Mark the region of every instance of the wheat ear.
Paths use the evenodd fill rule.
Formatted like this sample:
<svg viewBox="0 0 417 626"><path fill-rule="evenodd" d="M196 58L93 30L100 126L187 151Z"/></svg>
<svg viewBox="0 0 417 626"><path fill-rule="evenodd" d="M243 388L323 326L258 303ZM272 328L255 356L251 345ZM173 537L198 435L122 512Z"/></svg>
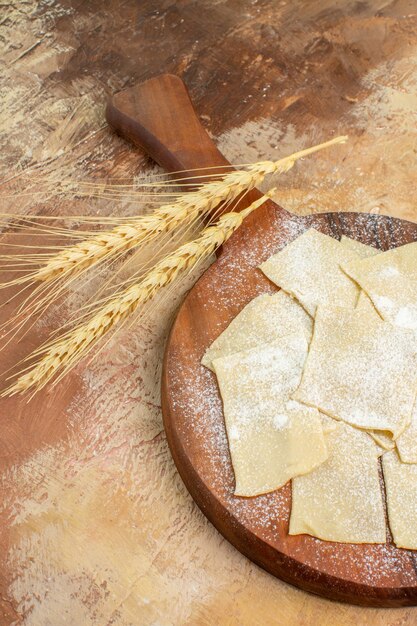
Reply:
<svg viewBox="0 0 417 626"><path fill-rule="evenodd" d="M96 313L86 322L71 330L56 340L45 345L33 353L30 357L41 357L39 361L25 373L23 373L13 385L4 391L2 395L12 395L32 388L39 389L44 386L61 370L61 377L78 362L100 338L126 319L142 304L154 297L159 290L173 282L181 273L194 267L208 257L230 237L246 217L275 193L274 188L241 212L229 212L220 217L216 223L205 228L198 238L181 246L174 252L163 259L139 282L132 285L114 296Z"/></svg>
<svg viewBox="0 0 417 626"><path fill-rule="evenodd" d="M165 232L169 232L196 219L199 215L208 214L221 204L226 205L238 197L243 192L251 190L262 182L266 175L286 172L293 167L296 161L303 157L336 144L345 142L348 137L340 136L318 145L302 150L277 161L262 161L250 165L244 170L231 171L223 175L221 179L217 179L204 184L195 191L182 194L176 202L164 205L148 215L135 218L129 223L117 226L111 230L92 235L72 246L67 247L50 258L43 266L27 275L11 281L15 284L30 281L48 282L61 277L70 278L80 273L89 267L112 255L123 253L147 241L155 235Z"/></svg>

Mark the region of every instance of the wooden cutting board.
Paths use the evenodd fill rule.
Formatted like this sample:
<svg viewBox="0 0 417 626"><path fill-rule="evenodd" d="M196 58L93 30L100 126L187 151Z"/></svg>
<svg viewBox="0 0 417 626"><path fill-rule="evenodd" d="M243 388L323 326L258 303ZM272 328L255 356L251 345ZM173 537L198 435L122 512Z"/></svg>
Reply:
<svg viewBox="0 0 417 626"><path fill-rule="evenodd" d="M166 346L162 386L162 408L167 439L179 473L198 506L221 533L243 554L272 574L301 588L328 598L374 607L417 605L417 552L397 549L390 538L385 545L328 543L306 535L292 536L287 535L291 500L290 484L273 493L255 498L242 498L233 496L234 478L228 450L220 397L214 375L200 364L204 351L246 304L258 294L275 289L256 267L311 226L336 238L344 235L384 250L417 240L417 224L378 215L347 213L328 213L305 217L291 215L271 200L248 217L220 252L217 259L190 291L179 310ZM107 120L118 132L144 149L169 172L195 170L192 176L199 176L198 168L229 165L201 125L183 83L177 76L163 75L116 95L107 107ZM255 190L246 197L239 207L244 208L261 194Z"/></svg>

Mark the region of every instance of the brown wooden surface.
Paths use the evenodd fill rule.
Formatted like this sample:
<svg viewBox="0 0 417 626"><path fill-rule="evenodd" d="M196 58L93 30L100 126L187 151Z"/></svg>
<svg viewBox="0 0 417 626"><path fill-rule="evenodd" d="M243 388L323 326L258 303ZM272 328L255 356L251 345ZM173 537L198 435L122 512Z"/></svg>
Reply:
<svg viewBox="0 0 417 626"><path fill-rule="evenodd" d="M183 182L184 191L192 189L193 185L211 180L210 176L219 175L233 169L231 165L218 149L204 128L195 110L184 82L178 76L170 74L162 74L112 96L107 103L106 118L110 126L124 138L141 148L166 171L172 173L172 179ZM263 195L258 190L254 189L246 193L243 201L233 203L233 210L241 210ZM217 215L221 214L217 207L213 207Z"/></svg>
<svg viewBox="0 0 417 626"><path fill-rule="evenodd" d="M109 124L126 139L141 148L167 171L177 173L175 177L185 176L198 178L199 171L186 172L195 168L206 168L212 165L223 167L230 165L219 151L202 126L197 116L184 83L177 75L162 74L112 96L107 104L106 117ZM201 176L205 176L211 172L204 169Z"/></svg>
<svg viewBox="0 0 417 626"><path fill-rule="evenodd" d="M0 172L10 183L1 186L1 211L134 215L145 208L136 198L115 200L55 195L59 179L107 180L113 178L131 180L154 168L144 154L110 132L103 115L106 96L167 71L184 77L204 125L229 161L236 163L283 156L336 134L350 134L349 146L305 160L279 181L279 204L300 215L329 211L368 211L415 220L417 34L415 4L412 0L372 0L367 3L348 0L277 2L270 0L128 1L29 0L2 4L0 15L1 47ZM193 503L176 470L164 435L160 407L160 372L165 338L173 316L190 282L184 282L173 297L146 322L126 330L92 363L84 363L57 387L45 391L31 404L16 399L0 402L1 529L0 534L0 623L30 625L195 625L260 626L265 624L323 626L411 626L417 619L416 608L368 609L328 601L283 583L257 567L224 540ZM2 354L2 366L18 359L67 316L55 309L24 343L18 343ZM75 313L87 295L81 286L74 287L66 306ZM49 188L27 181L27 174L48 176ZM0 309L1 319L12 311L11 304Z"/></svg>
<svg viewBox="0 0 417 626"><path fill-rule="evenodd" d="M256 498L234 498L234 478L229 454L220 397L215 378L200 363L205 350L243 307L257 294L271 291L271 284L256 267L312 225L321 231L336 237L343 234L379 248L386 249L417 240L417 224L392 218L367 214L345 213L342 217L336 213L297 218L270 201L244 222L240 230L224 246L220 257L191 289L179 311L166 346L162 384L162 410L168 442L177 467L193 498L216 528L244 554L273 574L304 589L332 599L373 606L417 605L417 553L394 547L391 536L388 545L350 545L320 541L307 535L288 536L288 528L291 494L289 485L274 493ZM110 106L109 122L125 137L146 149L165 169L175 171L181 167L197 174L200 167L223 166L225 162L201 126L187 98L184 85L177 77L162 75L117 95ZM248 206L252 200L245 197L240 207Z"/></svg>

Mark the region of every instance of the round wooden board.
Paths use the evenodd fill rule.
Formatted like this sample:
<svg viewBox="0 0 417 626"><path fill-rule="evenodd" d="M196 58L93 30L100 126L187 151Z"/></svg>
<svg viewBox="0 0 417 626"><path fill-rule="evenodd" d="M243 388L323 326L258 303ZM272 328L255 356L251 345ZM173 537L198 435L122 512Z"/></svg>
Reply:
<svg viewBox="0 0 417 626"><path fill-rule="evenodd" d="M180 475L198 506L221 533L243 554L272 574L303 589L333 599L369 606L401 606L417 604L417 553L396 548L390 536L385 545L357 544L341 544L322 541L307 535L291 536L287 534L291 500L290 484L270 494L252 498L242 498L233 496L234 477L229 454L220 398L215 376L200 364L204 351L246 304L258 294L275 289L256 267L308 228L313 227L338 239L342 234L382 249L388 249L417 239L417 225L388 217L349 213L333 213L300 218L291 215L269 202L248 218L223 249L217 261L211 266L188 294L177 315L166 347L162 388L163 417L169 445Z"/></svg>

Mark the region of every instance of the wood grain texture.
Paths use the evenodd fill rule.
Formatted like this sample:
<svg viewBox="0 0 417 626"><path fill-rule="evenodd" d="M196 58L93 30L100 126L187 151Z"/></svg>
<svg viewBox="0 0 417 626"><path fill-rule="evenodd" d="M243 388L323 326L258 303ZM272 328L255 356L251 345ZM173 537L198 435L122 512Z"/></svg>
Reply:
<svg viewBox="0 0 417 626"><path fill-rule="evenodd" d="M236 163L283 156L336 134L350 134L348 155L336 150L305 161L280 180L279 204L301 215L329 211L367 211L415 220L415 152L417 34L415 8L412 0L374 0L365 4L350 0L275 2L268 0L192 0L80 2L64 0L41 3L32 0L1 6L1 55L0 175L9 182L1 187L1 209L21 212L131 214L146 209L138 201L55 196L57 179L129 179L154 168L145 155L110 132L104 120L105 97L165 71L181 75L206 126L229 161ZM17 400L1 402L1 445L0 622L30 625L101 624L262 625L410 626L416 622L416 609L365 609L327 601L280 582L250 562L224 540L193 503L174 467L163 430L159 393L161 364L167 329L189 283L179 285L177 294L146 323L125 331L92 364L84 363L64 383L40 395L33 406ZM64 312L56 310L24 341L2 354L2 369L39 342L48 330L62 324ZM70 295L66 309L76 311L86 294L80 285ZM26 173L47 176L50 183L40 194L36 179L29 184ZM0 310L6 316L12 309L12 302Z"/></svg>
<svg viewBox="0 0 417 626"><path fill-rule="evenodd" d="M162 383L162 410L168 442L178 470L195 501L220 532L244 554L273 574L304 589L332 599L373 606L417 605L417 553L394 547L391 537L388 545L350 545L320 541L307 535L288 536L288 528L291 496L289 484L275 493L252 499L235 497L233 470L227 450L227 438L219 393L214 376L201 365L201 358L210 344L248 302L259 293L271 291L271 284L256 267L311 226L336 238L345 235L381 249L387 249L417 240L417 225L398 219L368 214L334 213L296 218L270 200L254 213L225 245L218 260L211 266L190 291L180 309L166 345ZM205 133L186 95L185 87L177 76L161 75L115 96L108 108L108 120L119 133L145 149L169 172L182 167L198 174L199 167L223 166L226 162ZM251 199L245 197L240 208L250 205Z"/></svg>

